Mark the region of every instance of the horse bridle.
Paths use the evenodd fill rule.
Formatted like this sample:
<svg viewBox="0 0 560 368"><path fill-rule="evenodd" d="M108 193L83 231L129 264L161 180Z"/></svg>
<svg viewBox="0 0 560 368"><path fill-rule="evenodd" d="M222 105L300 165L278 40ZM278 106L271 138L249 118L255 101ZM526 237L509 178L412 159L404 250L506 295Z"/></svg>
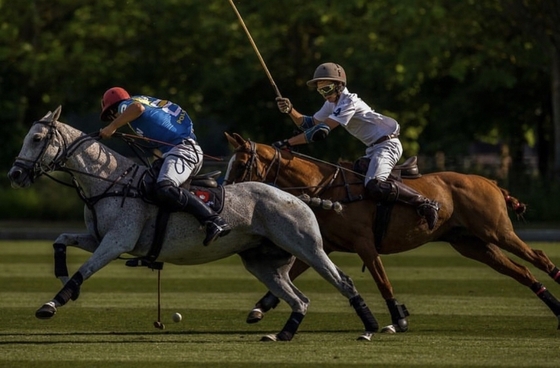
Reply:
<svg viewBox="0 0 560 368"><path fill-rule="evenodd" d="M69 156L68 152L69 150L68 143L65 138L57 129L53 121L45 121L41 120L33 123L33 125L40 124L45 125L48 129L45 139L43 139L44 144L40 153L34 160L18 156L15 159L14 166L18 167L26 171L29 177L32 182L40 176L59 169L63 167L66 160ZM55 136L59 138L62 145L58 146L58 150L53 159L49 163L45 164L43 160L47 150Z"/></svg>
<svg viewBox="0 0 560 368"><path fill-rule="evenodd" d="M14 163L15 166L27 171L29 177L32 182L42 175L46 175L53 180L61 184L75 188L81 198L89 208L93 208L93 205L99 200L108 196L123 196L123 202L125 197L137 197L141 195L129 187L139 170L139 166L135 163L127 169L116 179L110 179L102 177L83 171L67 168L65 166L66 162L82 144L92 139L100 139L98 131L91 133L82 135L69 144L64 135L60 133L56 126L55 121L50 121L40 120L32 124L42 124L48 127L48 131L44 140L44 145L40 153L35 160L28 159L23 157L17 156ZM110 184L103 193L90 198L86 197L81 187L76 180L75 173L97 178L109 182ZM42 159L55 136L58 137L61 144L53 159L49 163L45 164ZM48 174L54 171L62 171L68 173L72 178L72 184L66 183ZM122 184L126 188L122 193L118 191L110 193L111 189L125 177L132 173L132 177L126 184Z"/></svg>
<svg viewBox="0 0 560 368"><path fill-rule="evenodd" d="M268 176L274 165L277 161L277 166L275 178L271 184L275 186L279 176L281 167L280 153L278 149L275 149L275 153L273 158L265 171L259 171L259 167L258 163L259 159L256 150L256 145L254 141L249 141L250 147L249 156L249 160L244 163L243 168L243 173L241 177L240 181L248 181L252 180L253 176L253 168L255 171L255 176L259 182L264 182Z"/></svg>
<svg viewBox="0 0 560 368"><path fill-rule="evenodd" d="M275 151L274 156L267 168L259 171L257 147L255 142L248 140L250 150L244 152L249 154L249 159L243 165L243 173L240 180L236 177L233 181L228 181L226 182L247 181L253 180L254 176L259 182L265 182L276 163L276 172L273 181L267 183L277 187L277 180L279 179L281 168L281 164L280 149L274 147ZM343 182L340 186L345 187L347 194L347 199L343 202L350 202L356 200L350 193L350 183L346 180L345 170L341 166L322 161L315 158L298 153L292 152L292 154L328 164L336 168L335 172L327 183L320 185L312 186L290 187L284 187L280 188L287 191L313 189L319 189L319 193L315 194L318 196L327 190L334 187L334 183L341 173ZM253 169L255 173L253 176Z"/></svg>
<svg viewBox="0 0 560 368"><path fill-rule="evenodd" d="M127 197L137 198L142 196L136 188L131 188L132 182L139 170L138 164L134 163L128 169L124 170L118 178L114 179L105 178L83 171L67 168L65 166L66 162L84 142L94 139L100 139L99 131L82 135L69 144L65 136L56 128L56 121L52 120L42 120L32 123L45 125L48 129L41 152L34 160L17 156L13 165L25 171L32 182L43 174L57 182L64 185L75 188L78 194L87 207L93 212L95 235L100 238L99 232L97 226L97 217L94 206L99 200L108 197L123 197L122 204ZM75 173L85 175L109 182L110 184L102 193L91 197L86 196L83 189L75 177ZM53 145L52 142L55 137L59 138L60 145L53 159L48 163L44 163L43 159L49 146ZM62 171L68 173L72 178L72 184L66 183L48 174L54 171ZM121 183L125 188L122 190L111 191L115 186L129 174L133 175L127 183Z"/></svg>

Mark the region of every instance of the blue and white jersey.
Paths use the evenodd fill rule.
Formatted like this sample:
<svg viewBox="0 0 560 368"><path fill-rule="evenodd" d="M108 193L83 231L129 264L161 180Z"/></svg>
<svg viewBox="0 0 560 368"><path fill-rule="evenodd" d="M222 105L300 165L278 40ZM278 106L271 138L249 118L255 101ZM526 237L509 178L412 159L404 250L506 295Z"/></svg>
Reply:
<svg viewBox="0 0 560 368"><path fill-rule="evenodd" d="M178 105L170 101L147 96L132 96L131 98L123 101L119 104L118 109L120 114L130 105L135 102L139 102L144 106L145 110L141 116L129 123L130 127L140 136L153 139L168 144L159 143L155 143L157 148L164 154L174 146L179 144L184 140L188 138L196 140L194 133L193 123L187 112Z"/></svg>

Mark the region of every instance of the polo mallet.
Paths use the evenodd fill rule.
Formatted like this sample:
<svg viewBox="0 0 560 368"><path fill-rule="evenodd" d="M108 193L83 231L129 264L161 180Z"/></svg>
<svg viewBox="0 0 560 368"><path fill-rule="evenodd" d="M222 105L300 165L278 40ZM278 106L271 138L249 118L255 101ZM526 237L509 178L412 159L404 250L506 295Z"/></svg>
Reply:
<svg viewBox="0 0 560 368"><path fill-rule="evenodd" d="M165 325L161 322L161 269L157 269L158 275L158 281L157 306L157 320L158 321L154 322L154 327L162 330L165 329Z"/></svg>
<svg viewBox="0 0 560 368"><path fill-rule="evenodd" d="M275 92L277 97L282 97L282 96L272 77L253 39L234 3L233 0L229 0L229 1L235 12L253 48L256 53L259 60L264 69Z"/></svg>

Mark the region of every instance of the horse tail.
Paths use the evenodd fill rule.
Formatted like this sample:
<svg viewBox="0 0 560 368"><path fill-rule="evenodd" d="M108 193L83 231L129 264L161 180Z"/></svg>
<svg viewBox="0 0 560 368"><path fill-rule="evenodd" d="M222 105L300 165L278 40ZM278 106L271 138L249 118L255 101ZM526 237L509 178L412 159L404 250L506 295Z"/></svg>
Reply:
<svg viewBox="0 0 560 368"><path fill-rule="evenodd" d="M327 210L334 210L338 214L342 213L343 208L341 203L337 201L333 201L326 199L322 199L318 197L311 197L306 194L301 194L298 198L311 207L320 207Z"/></svg>
<svg viewBox="0 0 560 368"><path fill-rule="evenodd" d="M521 216L526 212L527 206L525 203L523 203L516 198L510 195L508 191L506 189L500 188L499 189L501 190L502 194L504 197L507 207L513 211L513 212L519 216Z"/></svg>

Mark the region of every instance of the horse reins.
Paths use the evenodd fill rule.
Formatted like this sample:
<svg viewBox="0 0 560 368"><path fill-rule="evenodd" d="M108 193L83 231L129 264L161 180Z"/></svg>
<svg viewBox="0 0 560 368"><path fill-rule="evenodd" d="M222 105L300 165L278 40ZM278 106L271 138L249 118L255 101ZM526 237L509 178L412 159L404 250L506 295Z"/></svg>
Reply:
<svg viewBox="0 0 560 368"><path fill-rule="evenodd" d="M255 142L248 140L250 146L249 155L249 160L245 163L241 181L251 180L253 176L253 170L255 170L255 176L259 181L264 182L275 165L276 163L276 171L272 185L277 186L277 182L280 176L281 168L281 158L280 149L275 148L275 153L267 167L263 164L265 167L264 174L259 170L257 149L257 145ZM294 190L317 189L321 189L317 195L318 197L327 190L339 186L344 186L346 190L348 201L357 200L352 198L350 187L351 183L348 182L344 171L349 171L357 175L362 175L341 166L326 162L316 158L299 153L291 151L291 154L295 156L305 158L317 162L326 164L334 168L335 170L328 183L312 186L288 187L283 187L280 189L287 191ZM339 185L333 185L339 176L340 173L344 183Z"/></svg>

